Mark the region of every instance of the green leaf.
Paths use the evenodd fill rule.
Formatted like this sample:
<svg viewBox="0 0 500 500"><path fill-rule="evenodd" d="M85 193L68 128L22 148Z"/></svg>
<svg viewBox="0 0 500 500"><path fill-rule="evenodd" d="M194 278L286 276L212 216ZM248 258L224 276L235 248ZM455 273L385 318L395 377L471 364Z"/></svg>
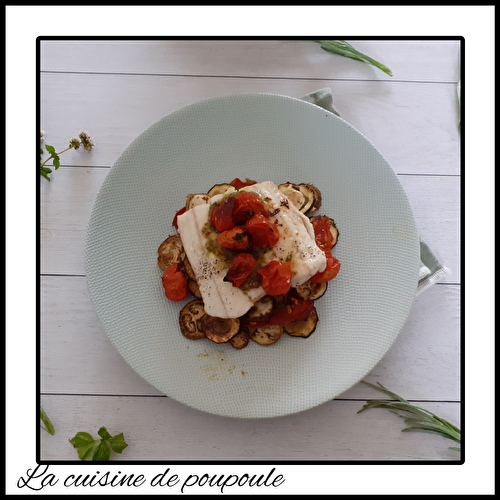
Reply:
<svg viewBox="0 0 500 500"><path fill-rule="evenodd" d="M54 147L49 145L45 145L46 150L51 154L51 155L56 154L55 148Z"/></svg>
<svg viewBox="0 0 500 500"><path fill-rule="evenodd" d="M78 447L77 450L79 457L82 461L84 461L91 457L93 452L94 447L96 443L96 441L92 441L92 443L90 443L84 446Z"/></svg>
<svg viewBox="0 0 500 500"><path fill-rule="evenodd" d="M312 40L316 43L321 44L321 48L326 51L341 56L351 58L355 60L373 65L387 74L392 77L393 75L391 70L381 63L358 51L351 45L344 40Z"/></svg>
<svg viewBox="0 0 500 500"><path fill-rule="evenodd" d="M92 460L93 461L108 461L110 457L111 452L111 448L109 442L105 440L101 440L99 444L96 448L93 455Z"/></svg>
<svg viewBox="0 0 500 500"><path fill-rule="evenodd" d="M121 453L128 445L124 440L123 432L109 439L109 443L114 452Z"/></svg>
<svg viewBox="0 0 500 500"><path fill-rule="evenodd" d="M76 448L79 456L81 460L85 460L91 456L94 447L96 443L94 439L89 433L83 432L78 432L73 438L69 440L72 445Z"/></svg>
<svg viewBox="0 0 500 500"><path fill-rule="evenodd" d="M111 435L103 425L99 430L98 433L102 440L95 440L89 433L83 432L78 432L73 438L68 441L77 449L80 459L85 460L92 457L92 461L105 461L109 460L112 450L120 454L128 445L124 442L123 432L113 437Z"/></svg>
<svg viewBox="0 0 500 500"><path fill-rule="evenodd" d="M108 440L112 437L104 426L99 429L98 433L100 437L106 440Z"/></svg>
<svg viewBox="0 0 500 500"><path fill-rule="evenodd" d="M45 426L41 426L43 429L47 431L50 435L54 435L55 431L54 427L52 423L46 414L42 407L40 407L40 418Z"/></svg>
<svg viewBox="0 0 500 500"><path fill-rule="evenodd" d="M54 158L53 163L53 164L56 170L59 168L60 164L60 160L58 156L57 155L52 157Z"/></svg>
<svg viewBox="0 0 500 500"><path fill-rule="evenodd" d="M79 447L88 445L90 443L94 443L95 441L93 437L88 433L84 432L78 432L71 440L70 438L70 443L75 447Z"/></svg>

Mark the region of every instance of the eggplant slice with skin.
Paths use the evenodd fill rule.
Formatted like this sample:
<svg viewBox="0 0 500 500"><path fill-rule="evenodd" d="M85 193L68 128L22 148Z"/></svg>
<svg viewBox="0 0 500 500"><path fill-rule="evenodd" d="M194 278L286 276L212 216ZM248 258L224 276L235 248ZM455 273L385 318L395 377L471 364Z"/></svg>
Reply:
<svg viewBox="0 0 500 500"><path fill-rule="evenodd" d="M248 327L244 326L242 326L239 332L233 337L229 340L229 343L236 349L241 349L247 346L250 340L249 331Z"/></svg>
<svg viewBox="0 0 500 500"><path fill-rule="evenodd" d="M201 319L201 324L206 337L210 340L216 343L223 343L227 342L239 332L240 326L240 322L239 318L220 318L205 314Z"/></svg>
<svg viewBox="0 0 500 500"><path fill-rule="evenodd" d="M327 290L328 284L327 282L319 283L315 283L309 280L298 286L294 289L296 293L301 299L310 300L316 300L323 296Z"/></svg>
<svg viewBox="0 0 500 500"><path fill-rule="evenodd" d="M245 317L248 321L253 322L262 322L267 321L274 309L274 301L272 297L268 295L266 295L254 303L254 304L246 314Z"/></svg>
<svg viewBox="0 0 500 500"><path fill-rule="evenodd" d="M197 298L202 300L202 296L199 287L198 283L196 280L188 279L187 282L189 291Z"/></svg>
<svg viewBox="0 0 500 500"><path fill-rule="evenodd" d="M321 204L321 194L318 188L310 184L302 184L286 183L278 185L278 189L286 196L287 196L297 208L298 210L307 215L317 210Z"/></svg>
<svg viewBox="0 0 500 500"><path fill-rule="evenodd" d="M218 195L223 194L233 187L231 184L222 183L224 184L217 184L212 187L207 193L209 197L212 197Z"/></svg>
<svg viewBox="0 0 500 500"><path fill-rule="evenodd" d="M186 256L182 241L180 235L177 234L170 236L162 242L158 249L158 265L164 272L169 267L175 264L182 264Z"/></svg>
<svg viewBox="0 0 500 500"><path fill-rule="evenodd" d="M280 340L284 331L283 326L278 324L273 324L262 327L256 328L250 328L250 339L262 346L268 346L274 344Z"/></svg>
<svg viewBox="0 0 500 500"><path fill-rule="evenodd" d="M322 203L322 196L320 190L312 184L307 184L307 183L303 185L310 189L313 193L314 199L313 203L309 209L307 213L308 214L314 213L315 212L321 207Z"/></svg>
<svg viewBox="0 0 500 500"><path fill-rule="evenodd" d="M187 196L186 203L186 210L189 210L199 205L205 204L209 204L210 202L210 197L208 194L202 193L200 194L190 194Z"/></svg>
<svg viewBox="0 0 500 500"><path fill-rule="evenodd" d="M203 300L192 300L185 305L181 310L179 316L179 322L182 334L188 339L195 340L205 338L205 335L202 324L202 318L206 315Z"/></svg>
<svg viewBox="0 0 500 500"><path fill-rule="evenodd" d="M283 184L279 184L278 188L293 204L296 208L302 211L302 208L306 206L307 202L308 201L304 195L300 190L297 185L290 183Z"/></svg>
<svg viewBox="0 0 500 500"><path fill-rule="evenodd" d="M283 330L290 336L306 338L310 336L314 331L317 325L318 321L318 317L317 312L315 307L313 307L309 315L305 320L301 320L288 323L283 325Z"/></svg>

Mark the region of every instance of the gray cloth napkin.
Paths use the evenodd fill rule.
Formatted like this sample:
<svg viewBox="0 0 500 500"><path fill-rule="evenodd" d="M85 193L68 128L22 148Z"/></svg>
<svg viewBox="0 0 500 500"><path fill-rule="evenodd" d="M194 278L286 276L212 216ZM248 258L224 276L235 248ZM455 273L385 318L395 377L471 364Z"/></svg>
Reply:
<svg viewBox="0 0 500 500"><path fill-rule="evenodd" d="M442 278L442 277L450 272L440 261L420 236L420 265L419 280L416 295L420 293L431 286ZM340 115L333 105L332 93L330 88L324 88L308 94L299 98L319 106L335 114L340 117Z"/></svg>

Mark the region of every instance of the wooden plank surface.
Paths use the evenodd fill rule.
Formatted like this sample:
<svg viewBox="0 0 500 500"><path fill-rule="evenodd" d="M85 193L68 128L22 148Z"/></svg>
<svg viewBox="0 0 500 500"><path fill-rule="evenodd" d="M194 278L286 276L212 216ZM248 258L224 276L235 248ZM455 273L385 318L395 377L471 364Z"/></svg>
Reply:
<svg viewBox="0 0 500 500"><path fill-rule="evenodd" d="M234 76L260 78L354 79L429 82L458 82L459 45L458 41L408 40L399 42L397 47L390 41L378 40L368 41L351 39L349 43L357 49L390 68L395 76L391 77L375 67L328 53L317 44L307 40L214 40L112 41L101 40L89 41L43 41L41 53L41 70L47 72L68 72L213 76Z"/></svg>
<svg viewBox="0 0 500 500"><path fill-rule="evenodd" d="M41 129L45 132L48 143L62 149L76 133L87 130L97 145L92 152L71 151L60 158L63 165L96 166L111 166L128 145L141 133L162 118L182 107L204 99L239 93L275 93L297 98L325 87L331 87L335 107L343 118L369 139L386 158L397 173L458 175L459 171L458 153L459 149L458 114L455 85L448 83L418 83L412 82L313 80L295 79L207 78L147 75L42 73L42 118Z"/></svg>
<svg viewBox="0 0 500 500"><path fill-rule="evenodd" d="M349 40L355 47L392 68L392 78L374 67L323 52L317 44L303 40L149 40L145 41L44 41L41 46L41 125L46 141L60 150L81 130L88 131L96 144L92 152L70 151L61 156L62 167L52 174L51 183L40 178L41 224L41 380L42 404L56 427L55 437L41 431L41 458L45 460L73 460L77 453L66 441L78 431L96 432L102 424L111 431L124 432L130 447L115 460L386 460L458 460L457 454L447 449L451 442L433 435L401 432L403 420L382 409L356 415L366 399L382 399L383 395L359 383L331 401L307 411L275 419L243 420L214 416L194 410L159 393L128 366L108 340L93 309L86 286L83 260L86 229L93 203L110 168L132 140L158 120L180 108L203 99L235 93L266 92L299 97L320 88L331 87L339 114L368 138L388 160L406 192L414 212L419 233L451 272L438 284L416 297L404 328L388 352L364 380L379 383L460 426L460 305L461 294L460 251L460 135L458 131L457 92L459 45L457 41L389 41Z"/></svg>
<svg viewBox="0 0 500 500"><path fill-rule="evenodd" d="M44 393L64 394L159 395L158 391L137 375L124 361L108 339L91 304L84 277L44 276L41 283L43 320L41 333L42 349L42 371L41 388ZM370 373L368 380L377 380L384 384L392 382L394 392L405 392L406 398L434 401L460 401L460 371L458 335L460 323L460 304L459 287L455 285L438 285L417 297L404 328L390 350ZM358 398L381 397L370 389L359 384L338 397L343 399L353 397ZM177 330L171 335L181 335Z"/></svg>
<svg viewBox="0 0 500 500"><path fill-rule="evenodd" d="M105 168L85 167L77 168L61 167L58 171L54 172L50 183L40 179L41 205L41 232L43 240L41 251L41 273L52 274L84 275L84 249L87 226L94 201L98 191L109 170ZM416 218L418 232L451 271L442 282L460 283L459 243L460 239L460 179L456 176L440 176L400 175L399 178L407 194Z"/></svg>
<svg viewBox="0 0 500 500"><path fill-rule="evenodd" d="M41 403L57 429L55 436L42 432L41 455L47 460L79 460L76 451L68 442L77 432L84 431L97 436L97 431L102 424L111 434L122 432L129 446L121 455L113 454L113 460L119 462L126 460L171 461L208 461L212 460L231 461L350 460L427 460L446 461L458 459L458 453L447 449L455 443L442 437L419 433L400 433L405 426L403 419L383 409L373 409L357 415L363 405L363 401L332 401L300 414L258 420L234 419L212 415L195 410L187 411L183 405L167 397L63 396L44 395ZM459 404L454 403L425 403L421 406L460 426ZM68 413L72 419L65 418Z"/></svg>

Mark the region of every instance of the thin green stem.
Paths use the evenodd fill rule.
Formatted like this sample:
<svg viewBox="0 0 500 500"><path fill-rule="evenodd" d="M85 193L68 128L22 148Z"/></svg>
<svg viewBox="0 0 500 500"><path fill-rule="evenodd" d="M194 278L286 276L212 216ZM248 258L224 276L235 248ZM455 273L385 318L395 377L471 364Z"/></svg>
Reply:
<svg viewBox="0 0 500 500"><path fill-rule="evenodd" d="M67 148L58 153L55 154L58 155L59 155L69 150L69 149L73 149L73 146L71 146ZM41 165L42 167L53 157L52 155L44 161Z"/></svg>

